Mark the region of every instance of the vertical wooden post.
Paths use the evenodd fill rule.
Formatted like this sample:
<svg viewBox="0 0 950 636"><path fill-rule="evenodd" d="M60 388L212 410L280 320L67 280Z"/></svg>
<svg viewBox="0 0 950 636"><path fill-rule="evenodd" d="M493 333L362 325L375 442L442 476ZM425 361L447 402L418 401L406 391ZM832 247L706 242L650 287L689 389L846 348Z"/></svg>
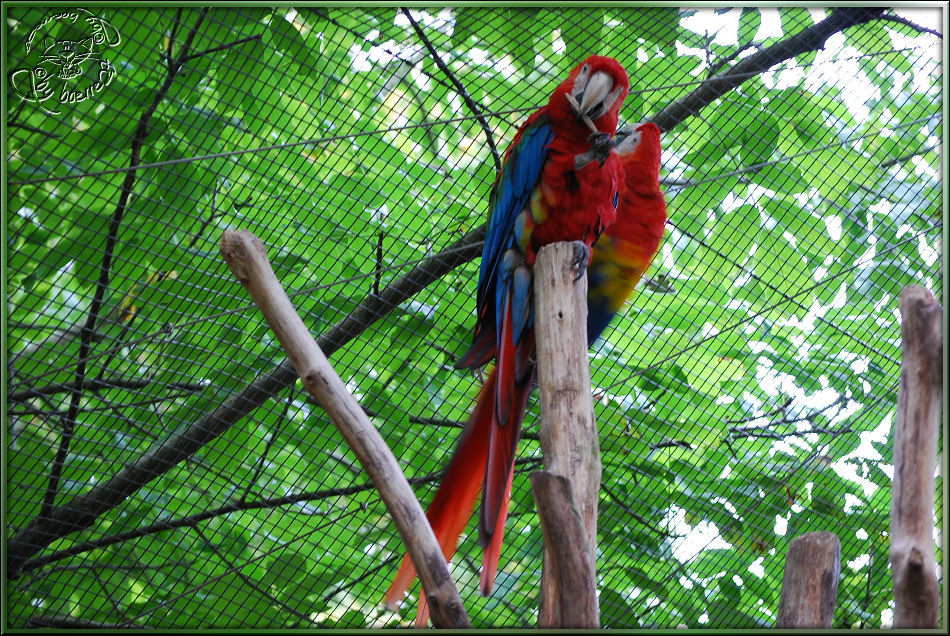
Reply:
<svg viewBox="0 0 950 636"><path fill-rule="evenodd" d="M566 242L547 245L539 251L534 267L535 329L537 348L541 422L540 436L546 471L568 478L573 487L573 500L577 506L586 536L586 545L572 546L576 550L588 550L591 565L596 563L597 513L601 468L598 436L594 419L589 371L586 326L587 276L578 277L575 267L577 244ZM560 598L571 595L576 605L576 590L559 590L556 570L547 553L551 549L546 543L542 579L541 604L539 618L539 627L565 627ZM592 624L570 625L576 627L598 628L599 624L596 602L596 576L589 586L595 593Z"/></svg>
<svg viewBox="0 0 950 636"><path fill-rule="evenodd" d="M573 488L568 478L545 471L535 471L530 474L531 486L537 506L544 538L544 577L554 581L558 597L547 601L553 616L550 624L541 627L576 628L597 628L599 624L595 564L589 551L580 546L588 544L587 535L573 496Z"/></svg>
<svg viewBox="0 0 950 636"><path fill-rule="evenodd" d="M833 532L814 532L797 537L790 543L786 558L776 628L827 629L832 627L840 570L840 541Z"/></svg>
<svg viewBox="0 0 950 636"><path fill-rule="evenodd" d="M934 526L935 472L942 386L942 312L933 295L922 287L908 286L901 291L899 303L902 320L902 361L894 437L894 473L892 490L890 560L894 590L894 628L937 628L939 618L939 596L935 566Z"/></svg>

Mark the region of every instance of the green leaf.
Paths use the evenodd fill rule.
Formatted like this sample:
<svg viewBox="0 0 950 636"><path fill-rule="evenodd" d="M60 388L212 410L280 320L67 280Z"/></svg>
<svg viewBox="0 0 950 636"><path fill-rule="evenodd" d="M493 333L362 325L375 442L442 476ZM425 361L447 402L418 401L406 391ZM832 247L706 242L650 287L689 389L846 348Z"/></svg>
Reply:
<svg viewBox="0 0 950 636"><path fill-rule="evenodd" d="M777 230L790 233L794 240L795 249L803 253L811 260L820 263L827 252L826 247L829 240L824 220L798 205L795 198L784 196L783 197L769 198L763 200L763 208L766 213L777 222Z"/></svg>
<svg viewBox="0 0 950 636"><path fill-rule="evenodd" d="M752 113L752 117L746 116L744 127L741 137L742 149L741 155L743 164L747 166L766 162L771 159L777 147L777 143L780 135L780 128L777 118L764 111L758 110Z"/></svg>
<svg viewBox="0 0 950 636"><path fill-rule="evenodd" d="M810 187L801 171L795 166L788 163L780 162L766 165L753 173L752 180L758 184L775 191L787 194L794 194L807 192Z"/></svg>
<svg viewBox="0 0 950 636"><path fill-rule="evenodd" d="M625 597L616 590L607 587L601 589L599 595L600 618L603 627L610 629L638 627L637 623L630 620L637 613Z"/></svg>
<svg viewBox="0 0 950 636"><path fill-rule="evenodd" d="M736 572L730 568L732 559L733 561L734 550L730 548L724 549L706 549L702 551L691 561L689 566L691 571L697 576L704 578L711 578L727 572L731 574Z"/></svg>
<svg viewBox="0 0 950 636"><path fill-rule="evenodd" d="M451 41L452 46L457 48L467 43L470 38L477 33L482 21L480 17L481 12L477 9L466 7L460 7L453 9L455 20Z"/></svg>
<svg viewBox="0 0 950 636"><path fill-rule="evenodd" d="M751 7L744 7L741 11L738 29L738 41L739 45L745 45L751 43L754 39L761 25L761 14L759 10Z"/></svg>
<svg viewBox="0 0 950 636"><path fill-rule="evenodd" d="M561 36L566 46L566 56L571 66L578 64L590 55L597 53L601 40L601 33L604 23L604 10L599 8L589 8L581 10L571 10L563 12L561 20Z"/></svg>
<svg viewBox="0 0 950 636"><path fill-rule="evenodd" d="M807 8L780 7L778 11L781 22L783 33L787 36L794 35L814 25L814 21Z"/></svg>
<svg viewBox="0 0 950 636"><path fill-rule="evenodd" d="M312 54L313 45L306 42L300 31L283 16L275 15L270 21L267 29L264 33L264 41L268 46L275 47L293 60L298 66L301 73L306 73L316 68L321 68L319 64Z"/></svg>
<svg viewBox="0 0 950 636"><path fill-rule="evenodd" d="M680 15L679 9L672 7L635 8L638 35L647 41L657 44L666 56L675 54L675 43L677 38Z"/></svg>
<svg viewBox="0 0 950 636"><path fill-rule="evenodd" d="M723 255L715 258L722 258L724 262L734 262L740 264L745 261L753 246L757 244L759 233L762 227L759 211L752 205L744 204L734 210L724 214L718 215L707 238L707 242L710 249Z"/></svg>
<svg viewBox="0 0 950 636"><path fill-rule="evenodd" d="M262 41L253 40L237 48L228 49L225 53L223 62L215 67L215 87L220 99L222 110L226 112L230 108L242 107L244 111L252 114L258 111L261 98L261 78L269 77L269 69L264 63L270 50Z"/></svg>

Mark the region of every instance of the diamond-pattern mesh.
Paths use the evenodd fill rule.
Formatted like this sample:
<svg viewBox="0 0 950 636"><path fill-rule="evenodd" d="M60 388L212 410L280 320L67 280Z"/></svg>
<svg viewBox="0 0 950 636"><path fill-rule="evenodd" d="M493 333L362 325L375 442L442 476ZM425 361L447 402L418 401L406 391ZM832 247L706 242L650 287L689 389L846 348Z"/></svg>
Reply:
<svg viewBox="0 0 950 636"><path fill-rule="evenodd" d="M775 622L787 542L805 532L831 529L841 539L842 567L834 627L888 627L893 606L887 561L893 417L901 362L897 293L908 284L923 285L942 303L941 39L880 8L801 53L783 54L783 44L835 17L832 9L416 9L376 8L112 8L63 10L7 6L7 416L6 438L7 624L12 627L182 628L379 627L411 624L418 583L399 614L379 603L404 551L385 508L341 436L285 366L281 347L217 252L222 229L248 229L263 239L278 277L336 369L386 439L424 505L430 501L480 386L480 379L451 368L472 337L478 242L497 161L518 126L578 61L593 52L621 60L633 81L620 119L664 123L663 181L671 217L660 253L638 292L591 350L591 370L603 465L597 566L604 627L769 627ZM475 627L532 627L537 621L542 539L526 475L541 466L536 395L529 399L498 580L490 598L477 595L480 549L471 523L451 567ZM769 59L696 107L678 113L673 106L758 55Z"/></svg>

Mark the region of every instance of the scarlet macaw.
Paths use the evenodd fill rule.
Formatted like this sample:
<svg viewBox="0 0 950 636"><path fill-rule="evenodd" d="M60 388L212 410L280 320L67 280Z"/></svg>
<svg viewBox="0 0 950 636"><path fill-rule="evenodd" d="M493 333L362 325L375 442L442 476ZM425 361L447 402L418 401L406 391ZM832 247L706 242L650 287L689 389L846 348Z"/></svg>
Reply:
<svg viewBox="0 0 950 636"><path fill-rule="evenodd" d="M559 241L579 241L578 265L586 265L590 258L590 246L615 218L623 172L610 140L617 127L620 107L630 87L624 68L614 59L593 55L577 66L552 94L547 105L531 115L520 128L508 149L490 198L490 219L483 249L476 299L477 318L473 343L455 367L477 369L496 357L497 363L485 383L442 482L426 513L447 561L451 559L482 485L482 503L478 523L480 545L484 548L481 581L482 595L489 595L496 575L520 429L534 376L534 343L531 269L540 246ZM385 597L386 605L396 607L416 574L407 555ZM428 615L424 596L420 598L417 626L424 626ZM587 116L599 132L592 134L581 119Z"/></svg>
<svg viewBox="0 0 950 636"><path fill-rule="evenodd" d="M661 153L660 130L653 122L622 127L615 137L615 148L624 169L624 179L616 221L606 229L595 245L588 271L588 342L592 344L624 304L657 252L664 232L667 215L666 200L659 184L660 157Z"/></svg>

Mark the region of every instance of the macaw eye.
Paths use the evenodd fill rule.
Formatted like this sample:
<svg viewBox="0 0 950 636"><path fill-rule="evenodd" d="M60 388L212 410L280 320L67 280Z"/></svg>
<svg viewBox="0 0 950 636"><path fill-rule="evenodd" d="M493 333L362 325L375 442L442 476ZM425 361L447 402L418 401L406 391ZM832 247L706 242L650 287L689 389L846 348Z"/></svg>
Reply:
<svg viewBox="0 0 950 636"><path fill-rule="evenodd" d="M575 96L581 92L586 88L589 78L590 68L590 64L584 64L581 69L581 71L575 81L574 86L571 92Z"/></svg>

